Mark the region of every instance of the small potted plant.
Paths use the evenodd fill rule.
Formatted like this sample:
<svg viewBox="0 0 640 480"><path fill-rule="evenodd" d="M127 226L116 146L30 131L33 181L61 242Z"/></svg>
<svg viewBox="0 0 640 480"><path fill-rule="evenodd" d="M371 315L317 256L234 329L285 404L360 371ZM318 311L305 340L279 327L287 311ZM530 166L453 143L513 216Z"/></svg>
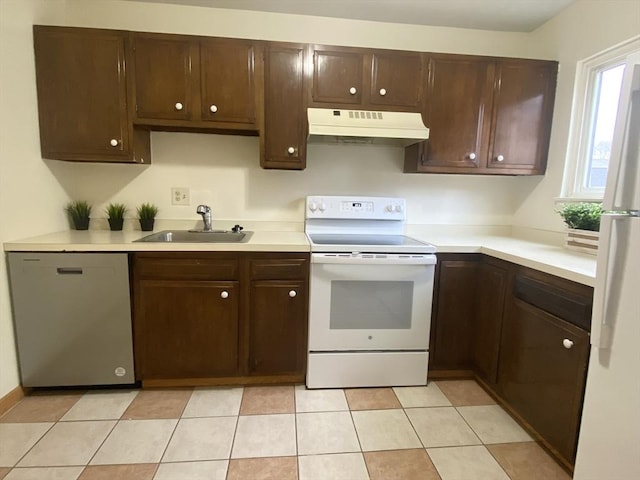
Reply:
<svg viewBox="0 0 640 480"><path fill-rule="evenodd" d="M90 218L92 207L87 201L73 201L68 204L65 209L76 230L88 230L89 226Z"/></svg>
<svg viewBox="0 0 640 480"><path fill-rule="evenodd" d="M158 208L154 205L150 203L144 203L137 207L137 212L140 224L141 230L144 231L152 231L154 226L154 221L156 216L158 212Z"/></svg>
<svg viewBox="0 0 640 480"><path fill-rule="evenodd" d="M105 210L108 216L108 220L111 231L119 231L123 229L124 217L127 210L126 206L124 204L116 203L109 203Z"/></svg>
<svg viewBox="0 0 640 480"><path fill-rule="evenodd" d="M602 208L599 203L581 202L579 203L567 203L558 212L563 219L568 228L566 243L566 247L570 249L592 254L596 254L599 238L600 218L602 214Z"/></svg>

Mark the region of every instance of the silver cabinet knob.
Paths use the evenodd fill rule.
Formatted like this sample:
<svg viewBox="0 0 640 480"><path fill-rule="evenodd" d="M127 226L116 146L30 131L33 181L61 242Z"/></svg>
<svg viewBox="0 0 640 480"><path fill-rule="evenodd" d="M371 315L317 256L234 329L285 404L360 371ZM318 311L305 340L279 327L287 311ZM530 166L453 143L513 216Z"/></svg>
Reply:
<svg viewBox="0 0 640 480"><path fill-rule="evenodd" d="M564 348L569 349L571 349L574 344L574 342L570 340L565 338L562 343L563 343Z"/></svg>
<svg viewBox="0 0 640 480"><path fill-rule="evenodd" d="M218 107L214 104L212 104L209 109L211 113L216 113L218 111Z"/></svg>
<svg viewBox="0 0 640 480"><path fill-rule="evenodd" d="M496 158L497 161L500 162L504 161L504 156L502 155L498 155Z"/></svg>
<svg viewBox="0 0 640 480"><path fill-rule="evenodd" d="M110 144L113 148L114 147L118 146L119 142L116 138L110 140Z"/></svg>
<svg viewBox="0 0 640 480"><path fill-rule="evenodd" d="M175 109L178 111L184 110L183 109L183 104L179 102L178 101L175 105Z"/></svg>
<svg viewBox="0 0 640 480"><path fill-rule="evenodd" d="M225 299L229 297L229 293L226 291L222 291L220 295L221 297L221 298Z"/></svg>
<svg viewBox="0 0 640 480"><path fill-rule="evenodd" d="M357 91L356 87L352 87L349 89L349 93L352 95L354 95L358 92Z"/></svg>
<svg viewBox="0 0 640 480"><path fill-rule="evenodd" d="M468 156L468 158L471 160L475 160L476 158L476 154L472 152L472 154L471 152Z"/></svg>
<svg viewBox="0 0 640 480"><path fill-rule="evenodd" d="M294 290L290 290L292 291L289 291L288 295L292 298L293 298L297 296L297 292Z"/></svg>
<svg viewBox="0 0 640 480"><path fill-rule="evenodd" d="M293 146L289 146L291 147L288 147L287 152L289 155L293 155L295 152L295 148Z"/></svg>
<svg viewBox="0 0 640 480"><path fill-rule="evenodd" d="M386 89L382 88L379 91L379 93L381 96L385 96L387 92Z"/></svg>

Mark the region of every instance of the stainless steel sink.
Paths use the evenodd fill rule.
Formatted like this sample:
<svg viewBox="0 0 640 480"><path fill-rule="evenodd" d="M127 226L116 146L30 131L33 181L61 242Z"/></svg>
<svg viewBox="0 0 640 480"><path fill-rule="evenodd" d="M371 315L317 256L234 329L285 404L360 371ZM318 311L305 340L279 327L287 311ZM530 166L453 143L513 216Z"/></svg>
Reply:
<svg viewBox="0 0 640 480"><path fill-rule="evenodd" d="M242 231L238 232L222 230L205 231L187 230L165 230L140 238L134 242L184 243L245 243L249 241L253 233L252 231Z"/></svg>

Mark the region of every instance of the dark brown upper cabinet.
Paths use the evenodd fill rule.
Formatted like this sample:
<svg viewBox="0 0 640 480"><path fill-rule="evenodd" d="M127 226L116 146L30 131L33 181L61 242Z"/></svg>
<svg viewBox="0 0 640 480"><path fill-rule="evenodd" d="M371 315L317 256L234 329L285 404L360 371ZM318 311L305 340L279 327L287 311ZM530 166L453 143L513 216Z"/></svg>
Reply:
<svg viewBox="0 0 640 480"><path fill-rule="evenodd" d="M496 63L496 71L494 83L494 96L491 126L492 133L487 164L488 170L517 174L521 171L528 174L544 174L546 167L555 94L557 71L557 62L517 60L504 60Z"/></svg>
<svg viewBox="0 0 640 480"><path fill-rule="evenodd" d="M265 125L261 135L261 164L262 168L296 169L300 170L306 168L306 155L307 135L305 61L306 45L269 43L265 48L264 83L264 117Z"/></svg>
<svg viewBox="0 0 640 480"><path fill-rule="evenodd" d="M133 54L135 70L135 106L134 121L139 124L171 128L195 128L246 131L258 131L258 124L256 103L260 97L255 79L256 64L262 57L253 41L157 34L135 33L133 37Z"/></svg>
<svg viewBox="0 0 640 480"><path fill-rule="evenodd" d="M369 101L370 105L381 108L392 107L405 107L410 111L417 111L421 108L422 92L422 54L413 52L404 52L374 51L371 55L371 87Z"/></svg>
<svg viewBox="0 0 640 480"><path fill-rule="evenodd" d="M545 173L556 83L557 62L450 55L430 55L424 118L430 130L429 140L408 147L405 151L405 172L483 174L536 175Z"/></svg>
<svg viewBox="0 0 640 480"><path fill-rule="evenodd" d="M150 163L149 131L142 129L134 129L128 110L127 85L127 33L118 31L40 26L33 26L41 149L43 158L78 161Z"/></svg>
<svg viewBox="0 0 640 480"><path fill-rule="evenodd" d="M384 110L421 111L422 105L422 87L423 59L422 54L415 52L320 46L311 46L310 56L313 60L313 70L309 102L312 106L332 108L352 108L370 110Z"/></svg>

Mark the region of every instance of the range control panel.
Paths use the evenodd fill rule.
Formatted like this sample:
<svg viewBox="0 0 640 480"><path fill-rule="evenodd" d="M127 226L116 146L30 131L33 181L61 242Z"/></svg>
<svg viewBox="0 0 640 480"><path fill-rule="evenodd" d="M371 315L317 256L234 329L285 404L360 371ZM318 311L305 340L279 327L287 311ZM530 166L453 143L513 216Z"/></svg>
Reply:
<svg viewBox="0 0 640 480"><path fill-rule="evenodd" d="M357 219L380 220L405 220L405 199L396 197L366 197L344 196L310 196L306 198L305 218L310 219L314 218L333 219Z"/></svg>

